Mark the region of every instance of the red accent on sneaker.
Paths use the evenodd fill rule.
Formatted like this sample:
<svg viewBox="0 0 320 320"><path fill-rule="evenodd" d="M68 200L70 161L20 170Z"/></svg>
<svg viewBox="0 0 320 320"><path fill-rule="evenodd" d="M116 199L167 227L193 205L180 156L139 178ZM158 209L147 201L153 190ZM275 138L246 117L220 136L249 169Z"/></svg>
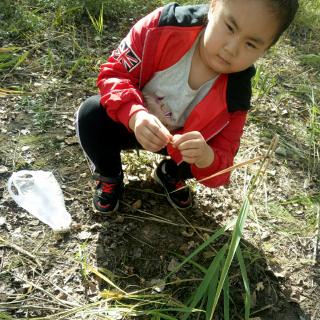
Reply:
<svg viewBox="0 0 320 320"><path fill-rule="evenodd" d="M111 206L109 205L111 204L102 205L100 201L97 202L97 203L101 208L106 209Z"/></svg>
<svg viewBox="0 0 320 320"><path fill-rule="evenodd" d="M111 193L114 187L114 184L105 182L102 182L101 188L102 192L107 193Z"/></svg>

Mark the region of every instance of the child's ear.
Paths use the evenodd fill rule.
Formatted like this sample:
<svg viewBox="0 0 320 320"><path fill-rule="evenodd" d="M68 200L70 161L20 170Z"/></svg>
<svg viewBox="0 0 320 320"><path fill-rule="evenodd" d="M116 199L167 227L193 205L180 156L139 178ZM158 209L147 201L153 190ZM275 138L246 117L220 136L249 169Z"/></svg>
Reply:
<svg viewBox="0 0 320 320"><path fill-rule="evenodd" d="M208 13L208 19L212 16L218 1L220 0L212 0L210 4L210 5Z"/></svg>
<svg viewBox="0 0 320 320"><path fill-rule="evenodd" d="M213 12L216 5L217 0L212 0L211 2L209 11L212 12Z"/></svg>

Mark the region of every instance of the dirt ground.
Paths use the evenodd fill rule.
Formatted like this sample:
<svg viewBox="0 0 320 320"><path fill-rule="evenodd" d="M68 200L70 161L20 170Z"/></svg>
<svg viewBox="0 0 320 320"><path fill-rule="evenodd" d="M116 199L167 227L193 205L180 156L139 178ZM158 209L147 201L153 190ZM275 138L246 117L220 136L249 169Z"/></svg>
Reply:
<svg viewBox="0 0 320 320"><path fill-rule="evenodd" d="M86 268L90 265L102 270L122 289L128 292L156 285L180 260L176 254L187 256L203 241L200 237L206 237L237 215L248 180L257 169L259 164L237 170L232 174L232 185L214 190L193 183L195 201L194 206L183 213L184 218L168 204L161 190L154 184L150 174L162 157L143 152L139 155L134 151L123 154L126 188L118 213L105 217L94 214L91 202L94 185L89 168L75 137L74 113L83 99L93 93L65 90L55 91L56 82L51 83L47 89L42 88L42 95L6 97L0 100L0 303L0 309L16 318L44 317L67 308L88 304L100 300L98 291L107 286L94 276L86 276ZM307 225L308 216L315 213L308 203L291 200L305 192L317 194L319 186L311 179L307 180L301 163L286 158L278 153L269 168L265 181L256 195L253 207L245 227L244 238L241 244L246 260L252 296L252 319L315 319L320 319L319 290L319 267L315 260L316 232L315 223ZM72 217L73 222L71 231L63 236L55 237L48 227L31 216L12 200L7 191L6 183L12 173L21 169L48 170L53 172L63 191L66 206ZM261 134L262 128L253 121L249 121L236 162L240 162L264 154L271 139ZM233 302L233 319L241 319L243 304L243 286L238 269L235 264L231 270L231 291ZM168 289L174 297L183 301L195 288L197 282L186 283L182 281L173 288L160 288L164 293ZM202 275L189 265L175 275L175 279L198 278ZM46 109L39 117L30 106L34 101L51 105L51 109ZM196 262L206 266L214 254L211 248L196 258ZM59 78L59 88L69 87ZM227 239L227 235L214 246L218 247ZM41 100L46 90L46 100ZM259 110L253 114L259 117ZM189 224L196 228L197 234Z"/></svg>

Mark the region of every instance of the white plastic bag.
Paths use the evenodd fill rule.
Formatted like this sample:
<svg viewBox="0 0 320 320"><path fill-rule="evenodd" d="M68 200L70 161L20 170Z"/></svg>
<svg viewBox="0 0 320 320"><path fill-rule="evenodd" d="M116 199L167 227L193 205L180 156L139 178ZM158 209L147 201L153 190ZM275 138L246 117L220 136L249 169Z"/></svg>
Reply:
<svg viewBox="0 0 320 320"><path fill-rule="evenodd" d="M69 230L71 222L71 216L67 211L64 202L64 198L61 189L52 172L44 171L35 171L23 170L18 172L14 172L8 181L8 190L11 196L16 202L16 203L43 222L50 226L55 231L65 231ZM13 187L17 190L13 191Z"/></svg>

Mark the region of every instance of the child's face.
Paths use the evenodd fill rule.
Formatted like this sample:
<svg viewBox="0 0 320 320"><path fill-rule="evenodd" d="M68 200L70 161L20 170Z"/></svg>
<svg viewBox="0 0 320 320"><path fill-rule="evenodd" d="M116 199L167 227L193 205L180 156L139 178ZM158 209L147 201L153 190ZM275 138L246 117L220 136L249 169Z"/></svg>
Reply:
<svg viewBox="0 0 320 320"><path fill-rule="evenodd" d="M199 47L200 56L204 64L213 71L217 73L229 73L241 71L253 64L260 56L262 56L271 44L275 35L278 30L279 24L277 20L263 0L213 0L208 16L209 21Z"/></svg>

